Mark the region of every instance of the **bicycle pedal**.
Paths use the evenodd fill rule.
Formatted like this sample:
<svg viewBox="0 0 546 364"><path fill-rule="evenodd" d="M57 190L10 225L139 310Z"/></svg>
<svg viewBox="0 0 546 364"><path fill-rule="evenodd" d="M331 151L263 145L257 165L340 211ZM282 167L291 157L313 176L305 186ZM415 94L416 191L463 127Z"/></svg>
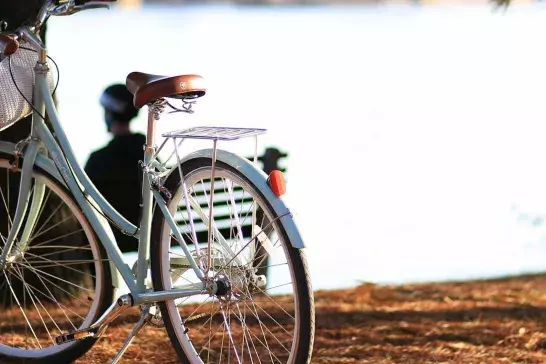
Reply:
<svg viewBox="0 0 546 364"><path fill-rule="evenodd" d="M96 323L86 329L69 332L56 337L55 341L57 345L61 345L67 343L88 338L95 338L103 335L111 322L112 322L122 313L133 306L133 299L130 293L122 296L111 305Z"/></svg>
<svg viewBox="0 0 546 364"><path fill-rule="evenodd" d="M92 330L86 329L84 330L80 330L72 332L66 333L56 337L55 340L57 345L60 345L68 343L75 341L84 339L97 336L95 330Z"/></svg>

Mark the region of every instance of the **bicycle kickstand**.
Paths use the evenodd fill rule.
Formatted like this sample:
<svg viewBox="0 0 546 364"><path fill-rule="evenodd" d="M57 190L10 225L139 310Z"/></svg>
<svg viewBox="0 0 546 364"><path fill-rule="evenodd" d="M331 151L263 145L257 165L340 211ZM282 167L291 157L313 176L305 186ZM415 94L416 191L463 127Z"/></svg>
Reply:
<svg viewBox="0 0 546 364"><path fill-rule="evenodd" d="M116 356L110 364L117 364L128 348L136 336L147 323L151 320L152 316L150 309L151 306L148 304L144 305L139 320L133 328L125 342Z"/></svg>

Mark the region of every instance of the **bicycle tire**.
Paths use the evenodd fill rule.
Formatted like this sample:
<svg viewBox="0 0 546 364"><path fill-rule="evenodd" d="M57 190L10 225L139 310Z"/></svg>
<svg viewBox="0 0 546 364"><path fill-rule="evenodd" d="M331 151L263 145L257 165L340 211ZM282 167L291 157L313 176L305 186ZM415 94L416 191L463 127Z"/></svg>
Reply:
<svg viewBox="0 0 546 364"><path fill-rule="evenodd" d="M29 259L37 262L34 266L26 259L28 274L36 276L32 282L41 281L42 287L33 287L28 283L23 283L23 292L27 292L34 306L29 303L29 308L24 317L31 317L28 312L38 313L49 337L42 342L42 336L34 334L39 347L45 341L54 341L55 334L72 330L74 325L70 317L74 318L71 309L75 307L64 306L59 297L66 295L61 291L67 289L69 282L62 283L62 275L81 269L81 274L85 273L92 277L90 284L88 276L81 279L95 288L86 299L90 302L89 313L82 322L87 325L93 323L103 314L113 301L114 291L110 266L104 248L69 190L47 172L35 166L33 172L33 179L43 181L53 194L43 204L51 203L59 198L64 205L61 209L54 210L55 214L65 214L68 210L73 214L80 225L92 255L92 259L82 259L83 255L74 255L75 250L88 250L86 246L70 245L56 247L57 251L52 252L46 249L46 253L29 256ZM53 345L39 349L27 349L3 344L2 338L17 337L18 333L14 327L11 333L5 327L0 330L0 362L15 363L67 363L72 362L83 355L93 346L97 339L90 338L61 345ZM18 175L8 168L12 156L0 152L0 211L15 211L6 200L6 194L19 190L10 187L10 182L17 181ZM74 245L80 232L76 231L69 235L52 240L44 243L36 237L32 238L38 242L34 247L31 243L29 250L42 248L34 253L39 252L46 248L56 248L48 243L56 241L66 242ZM66 330L61 330L61 324L54 319L56 314L47 310L52 302L56 304L71 325L65 324ZM52 260L56 257L78 258L80 260ZM49 227L51 234L56 233L56 228ZM20 311L25 312L26 304L24 309L17 301ZM31 319L27 319L27 326L30 326ZM38 229L37 235L45 234ZM56 281L56 271L60 276ZM47 302L41 302L39 296ZM36 225L40 225L40 218ZM83 305L78 301L78 306ZM6 232L0 229L0 233ZM7 275L5 281L9 281ZM73 298L76 293L72 292Z"/></svg>
<svg viewBox="0 0 546 364"><path fill-rule="evenodd" d="M264 215L269 218L269 225L273 226L286 257L292 279L293 294L294 324L289 318L282 322L285 327L294 327L293 339L283 337L281 332L282 348L286 350L285 344L290 346L289 356L285 353L262 353L260 342L270 350L267 340L268 333L263 330L264 317L269 321L269 317L274 320L265 310L269 310L266 301L261 301L264 308L260 307L261 303L253 301L250 306L239 305L240 300L235 305L254 312L265 313L262 317L256 317L265 340L255 339L251 349L249 342L254 339L251 335L256 325L252 326L241 321L242 314L239 307L239 314L228 311L229 320L224 317L224 323L228 321L230 326L228 335L234 347L232 357L239 356L235 347L235 331L237 322L232 326L231 316L236 316L241 322L243 337L248 336L252 340L242 339L244 351L245 340L249 353L246 358L254 356L259 360L253 362L269 362L262 359L270 357L272 362L278 362L296 364L310 363L314 338L314 299L304 251L291 246L284 227L273 210L272 205L247 177L238 170L220 161L216 161L216 175L225 177L228 184L242 186L241 191L249 193L264 211ZM182 319L175 300L159 302L163 320L173 347L182 363L211 363L210 352L205 356L198 342L200 331L193 335L194 328L183 325L194 316L189 315ZM171 268L170 264L165 256L172 255L170 231L161 212L156 208L153 219L151 249L151 263L152 281L156 290L170 289L172 285ZM181 167L184 179L191 182L194 176L210 174L211 162L210 158L197 158L184 162ZM173 197L166 203L173 214L179 208L177 199L181 193L181 185L180 174L175 171L167 179L164 184ZM227 358L230 363L230 354L224 354L222 350L209 348L210 351L221 351L217 359L222 362ZM235 270L229 270L234 274L229 278L235 281ZM276 325L272 330L283 331ZM246 266L258 267L253 263ZM209 337L209 347L213 340ZM257 292L261 295L268 295L263 292ZM187 186L188 190L192 190L192 186ZM222 340L221 348L225 346ZM277 307L273 307L272 314Z"/></svg>

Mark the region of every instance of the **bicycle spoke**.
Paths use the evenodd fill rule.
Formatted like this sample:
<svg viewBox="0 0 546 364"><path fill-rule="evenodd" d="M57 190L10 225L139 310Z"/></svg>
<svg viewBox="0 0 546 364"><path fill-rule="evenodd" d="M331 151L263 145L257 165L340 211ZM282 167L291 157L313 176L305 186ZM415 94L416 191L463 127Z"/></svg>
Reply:
<svg viewBox="0 0 546 364"><path fill-rule="evenodd" d="M28 244L29 244L35 240L35 239L49 231L50 231L61 224L73 218L73 215L69 215L71 216L67 217L60 221L56 223L44 230L40 232L36 235L33 238L29 239ZM49 219L54 215L51 215L48 219L49 222ZM60 208L61 204L59 207Z"/></svg>
<svg viewBox="0 0 546 364"><path fill-rule="evenodd" d="M214 300L211 305L211 313L209 318L210 322L209 327L209 339L208 343L206 347L210 347L210 345L212 338L212 320L214 308ZM210 350L208 350L207 353L207 362L210 362Z"/></svg>
<svg viewBox="0 0 546 364"><path fill-rule="evenodd" d="M55 326L59 331L59 332L63 332L62 331L57 324L53 318L46 309L41 302L41 300L37 297L36 293L33 292L33 288L35 289L33 286L27 285L29 288L29 293L33 294L34 296L38 301L38 302L40 305L44 310ZM20 281L22 280L18 277L18 278ZM50 299L52 298L48 297L46 297ZM40 293L43 295L43 293L39 292Z"/></svg>
<svg viewBox="0 0 546 364"><path fill-rule="evenodd" d="M292 335L280 324L274 319L265 311L258 306L256 306L253 302L254 309L258 308L262 310L273 321L285 332L293 339L293 335ZM265 328L278 343L284 348L287 353L290 353L290 350L285 347L284 345L268 327L264 325ZM251 308L251 311L256 318L256 319L260 320L258 316L258 314L257 309L254 313ZM245 300L243 302L247 307L248 305Z"/></svg>
<svg viewBox="0 0 546 364"><path fill-rule="evenodd" d="M250 330L246 324L246 316L247 306L243 307L244 311L244 315L243 312L242 314L240 308L238 303L237 305L236 305L240 315L244 318L242 319L243 332L243 338L242 349L241 349L243 357L243 362L244 360L244 353L243 348L244 350L245 343L248 350L251 363L251 364L254 363L252 356L252 352L249 345L249 340L252 345L257 358L259 363L261 363L259 356L253 341L252 340L250 336ZM247 339L247 335L249 336Z"/></svg>
<svg viewBox="0 0 546 364"><path fill-rule="evenodd" d="M226 315L224 309L222 309L222 314L226 332L227 330L228 337L232 346L234 351L234 356L235 354L238 363L241 364L241 361L238 354L235 343L234 342L231 330L230 323L227 316Z"/></svg>
<svg viewBox="0 0 546 364"><path fill-rule="evenodd" d="M36 218L36 222L40 221L40 217L41 217L49 200L49 198L51 194L51 190L49 189L48 188L47 194L44 198L40 207L40 210L37 217ZM32 235L32 234L36 228L36 224L31 231L31 237Z"/></svg>
<svg viewBox="0 0 546 364"><path fill-rule="evenodd" d="M91 290L76 284L44 271L22 263L18 263L22 266L26 267L30 269L34 272L36 273L38 272L42 274L58 280L73 286L77 288L79 288L88 292L91 292ZM45 276L44 279L46 279Z"/></svg>
<svg viewBox="0 0 546 364"><path fill-rule="evenodd" d="M81 260L63 260L63 262L67 263L68 266L70 262L71 265L77 264L88 263L107 262L110 260L108 259L102 259L98 260L90 259L83 259ZM43 263L42 261L28 260L24 260L28 263Z"/></svg>
<svg viewBox="0 0 546 364"><path fill-rule="evenodd" d="M30 239L29 242L33 241L36 237L41 235L43 233L42 230L55 215L56 217L56 215L60 208L64 205L64 201L61 201L58 205L46 220L41 226L38 230L34 238ZM51 227L47 229L49 230ZM46 204L42 205L45 206L45 205Z"/></svg>
<svg viewBox="0 0 546 364"><path fill-rule="evenodd" d="M6 173L8 177L7 180L8 178L7 184L8 188L6 191L8 202L6 202L6 199L1 189L0 188L0 192L4 206L6 210L7 220L8 225L7 226L7 231L9 234L10 228L13 224L11 217L11 214L9 208L9 198L10 194L9 183L9 173Z"/></svg>
<svg viewBox="0 0 546 364"><path fill-rule="evenodd" d="M31 246L30 249L43 248L44 245L56 240L62 239L67 237L84 231L83 229L80 229L75 231L61 235L56 237ZM90 250L91 250L91 248L87 248Z"/></svg>
<svg viewBox="0 0 546 364"><path fill-rule="evenodd" d="M262 330L263 335L266 346L270 353L271 356L273 354L272 353L267 342L266 335L263 329L264 327L283 348L289 354L290 354L290 350L286 348L278 338L271 331L267 326L265 326L259 316L258 312L255 307L257 307L253 301L251 301L254 310L249 306L248 305L246 301L242 301L249 309L258 321ZM278 325L278 326L282 328L283 327L274 320Z"/></svg>
<svg viewBox="0 0 546 364"><path fill-rule="evenodd" d="M199 352L198 354L200 357L204 350L205 351L207 352L207 362L210 362L210 353L213 351L209 348L211 347L212 340L222 329L223 335L225 331L225 325L224 327L223 321L216 326L215 325L215 330L212 330L212 321L210 320L212 317L212 315L206 323L209 323L210 328L209 329L209 338L207 344L203 346L203 347ZM215 311L211 310L215 312L214 315L219 312L220 312L220 308L219 308Z"/></svg>
<svg viewBox="0 0 546 364"><path fill-rule="evenodd" d="M226 329L225 325L221 325L222 327L222 338L220 348L220 363L221 363L223 356L224 343L225 337ZM230 362L229 357L229 349L228 352L228 363Z"/></svg>
<svg viewBox="0 0 546 364"><path fill-rule="evenodd" d="M259 288L257 289L260 291L258 292L262 294L272 302L285 313L293 319L295 320L295 318L290 314L269 295L265 292L270 289L263 290ZM280 287L288 285L292 285L292 283L287 283L285 284L270 288L271 289Z"/></svg>
<svg viewBox="0 0 546 364"><path fill-rule="evenodd" d="M45 267L57 266L64 267L69 270L72 271L88 276L95 278L97 278L95 276L87 272L86 272L70 267L64 265L46 258L27 252L26 254L28 254L36 258L41 259L46 262L51 263L51 265ZM32 267L39 270L40 267L34 266ZM29 262L25 260L27 263Z"/></svg>
<svg viewBox="0 0 546 364"><path fill-rule="evenodd" d="M87 248L80 246L60 245L48 245L46 246L33 246L29 248L29 250L38 249L53 249L66 248L66 250L59 251L51 253L42 254L43 256L47 255L56 254L63 252L77 250L83 250L92 251L92 249L91 248Z"/></svg>
<svg viewBox="0 0 546 364"><path fill-rule="evenodd" d="M38 274L37 276L38 278L48 293L49 294L47 294L35 287L31 287L32 290L37 292L44 296L44 297L49 299L53 301L63 312L65 316L70 322L74 328L75 329L76 327L72 322L68 316L65 311L65 309L69 311L71 313L77 316L81 319L83 320L84 318L74 311L67 306L62 304L56 299L51 291L42 278ZM56 286L56 285L44 278L47 282L54 286Z"/></svg>
<svg viewBox="0 0 546 364"><path fill-rule="evenodd" d="M29 288L28 289L29 285L25 282L22 272L17 268L14 269L19 270L19 273L23 279L22 281L24 288L28 293L33 305L34 306L47 333L50 339L53 344L55 343L47 326L34 300L33 295Z"/></svg>
<svg viewBox="0 0 546 364"><path fill-rule="evenodd" d="M41 277L52 285L64 292L73 298L79 301L86 306L90 307L91 305L88 303L75 296L71 293L66 290L45 277ZM40 275L36 273L40 270L38 270L33 268L33 267L26 265L21 264L21 265L30 269L38 276L40 277ZM72 283L49 274L48 275L54 278L57 278L62 281L73 285ZM85 289L88 291L90 290Z"/></svg>
<svg viewBox="0 0 546 364"><path fill-rule="evenodd" d="M183 273L177 274L173 278L171 274L171 279L173 283L177 281L178 279L182 279L186 281L188 283L193 284L194 282L182 276L185 272L181 272ZM170 269L169 272L172 273L175 271L172 269Z"/></svg>
<svg viewBox="0 0 546 364"><path fill-rule="evenodd" d="M238 214L234 196L233 191L233 187L234 181L228 181L232 183L228 183L224 178L224 190L225 192L227 187L227 194L229 195L229 199L231 203L231 208L228 202L228 209L230 213L230 217L233 216L234 223L237 230L237 235L240 245L244 243L243 235L241 227L241 223L239 219L239 214ZM231 235L231 231L233 228L233 224L230 230L230 240L234 240Z"/></svg>
<svg viewBox="0 0 546 364"><path fill-rule="evenodd" d="M36 341L41 350L43 348L42 347L37 337L37 336L32 327L19 301L7 276L5 272L6 271L2 271L8 283L12 296L15 300L22 314Z"/></svg>
<svg viewBox="0 0 546 364"><path fill-rule="evenodd" d="M257 236L253 236L242 248L242 249L233 256L224 267L219 269L225 269L225 267L228 267L236 258L239 255L254 241L257 240ZM271 222L268 224L270 225L273 223ZM277 219L280 218L279 216Z"/></svg>
<svg viewBox="0 0 546 364"><path fill-rule="evenodd" d="M274 359L278 362L282 364L282 362L277 356L273 354L269 347L266 339L264 343L256 334L255 334L250 330L249 329L249 334L253 336L262 346L268 350L268 353L272 362L274 362ZM262 328L262 332L264 335L264 340L265 338L265 334ZM248 306L251 311L253 310Z"/></svg>
<svg viewBox="0 0 546 364"><path fill-rule="evenodd" d="M47 290L49 294L44 293L44 292L37 288L32 286L28 287L34 292L36 292L40 294L44 297L54 302L63 313L66 318L73 328L74 330L77 328L73 323L72 321L66 313L65 309L77 316L83 320L84 318L82 317L77 313L66 306L59 303L55 298L49 289L47 285L42 281L40 277L38 277L40 280L45 289ZM18 278L20 281L20 277L15 277Z"/></svg>
<svg viewBox="0 0 546 364"><path fill-rule="evenodd" d="M283 325L282 325L266 311L261 307L259 306L255 306L259 309L265 314L274 322L276 323L279 328L280 328L287 334L292 338L293 338L293 335L285 329ZM251 301L255 302L257 301L253 300Z"/></svg>

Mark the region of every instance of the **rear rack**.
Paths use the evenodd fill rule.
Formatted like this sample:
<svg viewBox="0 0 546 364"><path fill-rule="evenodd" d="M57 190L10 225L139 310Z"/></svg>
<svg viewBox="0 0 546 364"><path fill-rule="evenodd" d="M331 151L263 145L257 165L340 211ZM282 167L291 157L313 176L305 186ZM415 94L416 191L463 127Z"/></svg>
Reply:
<svg viewBox="0 0 546 364"><path fill-rule="evenodd" d="M169 132L162 134L163 137L176 139L180 138L199 139L221 140L226 141L236 140L242 138L263 134L267 131L266 129L246 128L220 127L205 127L195 127L183 130Z"/></svg>
<svg viewBox="0 0 546 364"><path fill-rule="evenodd" d="M212 251L213 225L216 229L213 219L214 199L214 190L216 167L216 161L218 145L219 141L232 141L249 137L254 137L254 164L257 165L257 152L258 136L262 134L266 133L267 129L225 127L203 126L164 133L162 135L165 139L157 151L152 159L151 164L156 160L159 153L165 146L169 140L172 140L174 150L164 163L158 163L163 165L163 172L159 176L170 173L170 168L165 167L171 158L175 156L177 164L171 168L177 168L179 173L183 191L186 211L190 215L195 208L191 206L191 202L189 198L184 175L182 169L182 162L180 157L179 148L185 139L211 140L213 144L212 153L210 184L211 191L208 197L208 226L206 230L207 234L207 247L208 251ZM198 241L193 224L193 220L189 219L194 241ZM252 222L256 222L256 205L254 204L252 212ZM195 244L195 248L198 257L202 257L199 244ZM161 191L163 187L160 181L156 188ZM208 267L212 266L211 256L209 256ZM239 258L233 257L240 265Z"/></svg>

